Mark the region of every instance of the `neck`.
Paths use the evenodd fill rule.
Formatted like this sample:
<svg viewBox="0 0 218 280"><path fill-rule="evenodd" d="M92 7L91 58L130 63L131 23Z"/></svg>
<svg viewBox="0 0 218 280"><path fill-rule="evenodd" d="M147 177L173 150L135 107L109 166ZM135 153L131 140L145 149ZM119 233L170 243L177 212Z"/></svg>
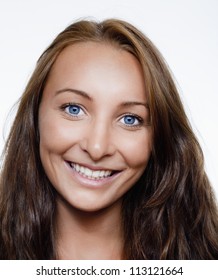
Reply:
<svg viewBox="0 0 218 280"><path fill-rule="evenodd" d="M59 198L57 202L56 231L58 259L75 259L79 260L86 259L94 259L98 260L103 259L121 259L122 255L122 249L123 241L121 223L121 201L117 202L113 205L107 208L94 212L85 212L74 208L65 201Z"/></svg>

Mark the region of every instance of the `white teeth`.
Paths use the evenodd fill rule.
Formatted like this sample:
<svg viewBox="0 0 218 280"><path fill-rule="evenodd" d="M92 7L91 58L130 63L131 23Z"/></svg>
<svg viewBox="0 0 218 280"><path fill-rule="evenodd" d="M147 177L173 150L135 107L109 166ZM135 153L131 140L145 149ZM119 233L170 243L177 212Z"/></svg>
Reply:
<svg viewBox="0 0 218 280"><path fill-rule="evenodd" d="M92 171L90 169L86 168L84 168L84 175L86 175L88 177L92 177Z"/></svg>
<svg viewBox="0 0 218 280"><path fill-rule="evenodd" d="M92 173L92 177L96 178L100 177L100 171L93 171Z"/></svg>
<svg viewBox="0 0 218 280"><path fill-rule="evenodd" d="M77 172L86 177L90 179L101 179L107 177L109 177L111 175L112 171L106 170L98 170L94 171L86 167L81 166L78 164L71 163L71 165Z"/></svg>
<svg viewBox="0 0 218 280"><path fill-rule="evenodd" d="M75 166L76 171L79 172L79 165L77 163Z"/></svg>

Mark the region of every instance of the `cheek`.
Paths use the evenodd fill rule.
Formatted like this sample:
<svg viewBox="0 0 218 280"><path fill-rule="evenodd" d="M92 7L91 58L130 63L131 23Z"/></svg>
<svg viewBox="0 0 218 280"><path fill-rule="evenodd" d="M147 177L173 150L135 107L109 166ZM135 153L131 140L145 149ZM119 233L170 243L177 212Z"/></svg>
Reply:
<svg viewBox="0 0 218 280"><path fill-rule="evenodd" d="M39 126L40 142L40 148L42 148L52 150L61 148L62 145L61 144L65 143L67 139L67 135L65 127L60 124L57 120L52 120L54 121L49 120L49 118L44 118L42 122L41 121Z"/></svg>
<svg viewBox="0 0 218 280"><path fill-rule="evenodd" d="M72 135L72 132L66 127L66 123L65 126L62 121L58 120L57 118L53 118L49 116L44 115L42 120L39 123L40 146L40 149L41 159L45 154L50 153L62 153L66 146L68 142L69 144L70 135Z"/></svg>
<svg viewBox="0 0 218 280"><path fill-rule="evenodd" d="M130 138L122 143L122 150L123 158L124 156L127 163L133 168L143 168L146 166L151 154L152 140L151 134L150 131L146 131L146 132L136 135Z"/></svg>
<svg viewBox="0 0 218 280"><path fill-rule="evenodd" d="M71 122L59 117L55 117L45 115L39 124L40 144L40 149L46 150L47 151L59 153L63 152L67 149L73 144L77 142L78 142L78 135L82 135L81 134L78 128L73 127Z"/></svg>

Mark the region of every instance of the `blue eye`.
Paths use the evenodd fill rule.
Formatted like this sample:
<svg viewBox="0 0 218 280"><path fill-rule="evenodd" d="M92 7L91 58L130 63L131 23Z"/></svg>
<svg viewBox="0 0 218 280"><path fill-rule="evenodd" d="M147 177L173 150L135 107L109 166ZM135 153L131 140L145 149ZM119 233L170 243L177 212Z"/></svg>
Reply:
<svg viewBox="0 0 218 280"><path fill-rule="evenodd" d="M84 112L81 107L77 105L72 105L70 104L66 106L65 107L64 109L67 114L74 116L80 116L80 115L84 114Z"/></svg>
<svg viewBox="0 0 218 280"><path fill-rule="evenodd" d="M140 125L142 122L141 118L133 115L128 115L124 116L121 120L122 123L127 126L134 126L132 127Z"/></svg>

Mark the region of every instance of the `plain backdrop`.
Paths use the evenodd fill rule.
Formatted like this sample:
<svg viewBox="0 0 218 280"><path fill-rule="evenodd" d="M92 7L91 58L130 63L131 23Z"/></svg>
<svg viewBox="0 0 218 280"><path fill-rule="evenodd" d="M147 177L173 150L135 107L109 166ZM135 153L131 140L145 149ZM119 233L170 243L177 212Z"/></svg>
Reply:
<svg viewBox="0 0 218 280"><path fill-rule="evenodd" d="M88 18L100 20L113 17L126 20L133 24L141 30L154 42L165 58L173 73L188 116L204 152L206 169L218 198L218 176L217 172L218 160L218 71L218 0L107 0L31 0L0 0L0 153L1 153L16 111L17 106L13 107L21 95L40 55L58 33L75 20L82 18Z"/></svg>

